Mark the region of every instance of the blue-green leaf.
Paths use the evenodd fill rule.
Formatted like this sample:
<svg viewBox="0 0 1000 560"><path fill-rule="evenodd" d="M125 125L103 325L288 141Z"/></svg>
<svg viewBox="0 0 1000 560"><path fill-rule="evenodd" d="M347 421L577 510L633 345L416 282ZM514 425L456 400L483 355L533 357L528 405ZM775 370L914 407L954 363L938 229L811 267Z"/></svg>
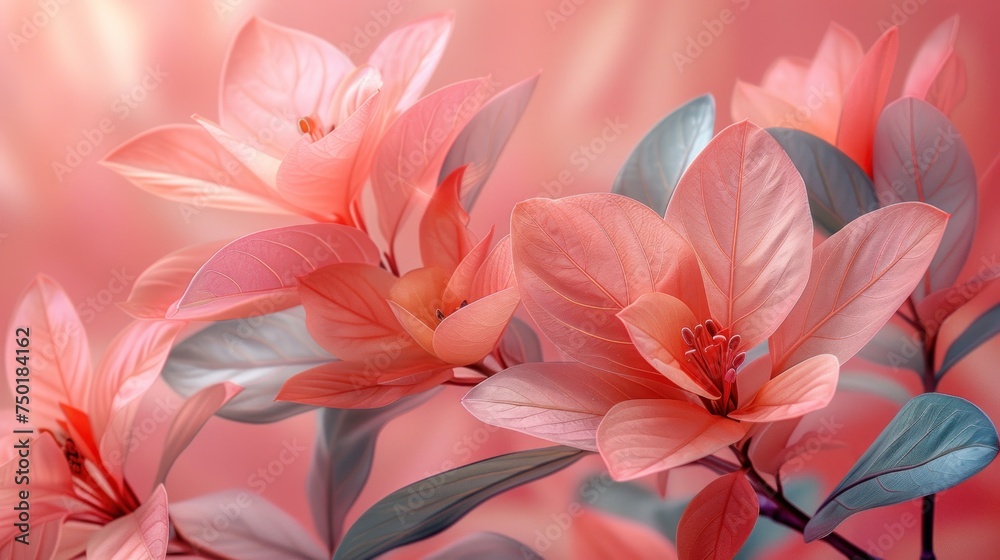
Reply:
<svg viewBox="0 0 1000 560"><path fill-rule="evenodd" d="M470 511L490 498L507 490L552 474L570 465L584 456L588 452L564 446L556 446L503 455L454 469L417 482L391 493L366 511L348 531L333 557L336 560L352 560L369 559L393 549L431 536L449 527Z"/></svg>
<svg viewBox="0 0 1000 560"><path fill-rule="evenodd" d="M939 492L956 485L985 468L997 455L999 445L997 431L988 417L977 407L964 399L938 393L927 393L911 399L901 410L822 504L805 528L804 537L807 542L821 538L830 533L846 518L860 511L899 503Z"/></svg>
<svg viewBox="0 0 1000 560"><path fill-rule="evenodd" d="M947 350L944 359L935 376L939 379L968 354L993 337L1000 333L1000 305L996 305L974 320L965 331L955 339Z"/></svg>
<svg viewBox="0 0 1000 560"><path fill-rule="evenodd" d="M806 186L810 208L815 224L830 236L854 219L879 207L872 181L864 171L849 157L837 148L824 140L804 131L786 128L769 128L768 132L778 141L800 173Z"/></svg>
<svg viewBox="0 0 1000 560"><path fill-rule="evenodd" d="M287 379L296 374L335 359L312 340L306 328L304 310L298 307L276 313L243 319L223 321L212 324L176 345L172 350L162 371L163 378L177 393L186 398L208 386L226 381L242 386L244 390L218 411L216 415L235 421L254 423L274 422L315 408L310 406L286 402L274 402L275 397Z"/></svg>
<svg viewBox="0 0 1000 560"><path fill-rule="evenodd" d="M662 216L665 212L668 202L682 174L711 139L714 131L715 109L714 99L709 93L688 102L668 115L650 130L635 148L619 172L611 191L632 198L648 206Z"/></svg>
<svg viewBox="0 0 1000 560"><path fill-rule="evenodd" d="M543 560L541 556L525 544L498 533L486 532L482 532L469 535L436 552L425 558L425 560L464 560L468 559L491 560Z"/></svg>

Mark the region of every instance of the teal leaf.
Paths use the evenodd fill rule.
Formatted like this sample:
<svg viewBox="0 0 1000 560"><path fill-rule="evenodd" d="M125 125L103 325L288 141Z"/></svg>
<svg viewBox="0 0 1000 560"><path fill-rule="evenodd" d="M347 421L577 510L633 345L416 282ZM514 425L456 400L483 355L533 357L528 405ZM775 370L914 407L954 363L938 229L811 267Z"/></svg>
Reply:
<svg viewBox="0 0 1000 560"><path fill-rule="evenodd" d="M662 216L682 174L711 139L714 131L715 109L714 99L709 93L689 101L668 115L649 131L632 152L619 172L611 192L626 196L645 204Z"/></svg>
<svg viewBox="0 0 1000 560"><path fill-rule="evenodd" d="M975 319L952 343L947 350L941 365L936 374L937 379L939 379L966 356L988 340L1000 333L1000 305L996 305Z"/></svg>
<svg viewBox="0 0 1000 560"><path fill-rule="evenodd" d="M486 532L472 534L457 541L445 548L425 557L425 560L464 560L469 559L492 560L543 560L541 556L525 544L498 533Z"/></svg>
<svg viewBox="0 0 1000 560"><path fill-rule="evenodd" d="M768 128L768 132L776 139L788 155L802 177L807 189L810 208L815 224L827 234L832 235L854 219L880 207L871 179L853 160L837 148L824 140L804 131L786 128Z"/></svg>
<svg viewBox="0 0 1000 560"><path fill-rule="evenodd" d="M998 455L998 434L990 419L977 407L964 399L938 393L927 393L911 399L902 409L821 505L803 533L807 543L826 536L848 517L860 511L899 503L936 493L956 485L985 468Z"/></svg>
<svg viewBox="0 0 1000 560"><path fill-rule="evenodd" d="M363 514L348 531L333 556L334 560L353 560L368 559L401 546L424 539L445 530L473 509L497 494L557 472L582 458L588 452L564 446L556 446L503 455L450 470L399 489L382 499Z"/></svg>

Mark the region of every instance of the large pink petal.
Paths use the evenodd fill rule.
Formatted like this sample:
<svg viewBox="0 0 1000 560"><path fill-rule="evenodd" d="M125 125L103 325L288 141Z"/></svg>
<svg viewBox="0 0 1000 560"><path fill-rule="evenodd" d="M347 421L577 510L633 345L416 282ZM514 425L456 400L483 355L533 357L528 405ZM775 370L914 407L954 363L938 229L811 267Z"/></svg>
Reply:
<svg viewBox="0 0 1000 560"><path fill-rule="evenodd" d="M426 354L399 323L387 301L396 278L390 273L376 266L353 264L338 264L325 267L303 278L300 289L302 302L306 311L306 321L310 333L321 346L339 359L360 362L381 357L391 360L402 357Z"/></svg>
<svg viewBox="0 0 1000 560"><path fill-rule="evenodd" d="M281 157L268 153L250 138L242 140L225 130L215 123L195 113L192 118L219 144L226 150L240 163L268 187L269 193L273 193L277 183L277 175L281 161Z"/></svg>
<svg viewBox="0 0 1000 560"><path fill-rule="evenodd" d="M676 400L659 399L655 400L630 400L615 405L606 415L597 432L598 448L614 479L620 481L629 480L690 463L719 451L740 440L745 435L745 429L739 422L711 414L701 406Z"/></svg>
<svg viewBox="0 0 1000 560"><path fill-rule="evenodd" d="M211 320L229 319L269 313L293 306L298 303L298 279L323 267L336 263L357 263L378 264L378 249L362 231L347 226L321 223L285 227L262 231L242 237L228 244L203 265L192 279L180 301L176 311L168 314L168 319Z"/></svg>
<svg viewBox="0 0 1000 560"><path fill-rule="evenodd" d="M864 55L863 48L855 35L835 23L831 23L819 47L809 70L800 100L802 110L807 115L813 129L824 132L820 136L831 143L835 141L843 102L842 97L850 82L858 70Z"/></svg>
<svg viewBox="0 0 1000 560"><path fill-rule="evenodd" d="M955 49L955 42L958 34L959 16L954 15L937 26L926 39L912 62L903 87L903 97L916 97L928 101L945 114L949 114L956 104L963 99L966 91L966 76L964 64Z"/></svg>
<svg viewBox="0 0 1000 560"><path fill-rule="evenodd" d="M274 196L273 190L200 125L169 125L155 128L134 137L113 150L100 161L103 165L125 177L141 189L179 203L178 212L187 223L206 206L255 212L278 213L290 213L290 209Z"/></svg>
<svg viewBox="0 0 1000 560"><path fill-rule="evenodd" d="M451 12L427 17L411 23L387 35L371 54L368 62L381 72L385 84L384 91L387 101L387 105L391 110L402 111L408 108L416 102L430 79L444 51L454 24L454 16Z"/></svg>
<svg viewBox="0 0 1000 560"><path fill-rule="evenodd" d="M733 419L750 422L774 422L795 418L825 407L830 401L836 391L837 380L839 375L839 363L836 357L829 354L820 354L798 363L765 383L751 400L728 416Z"/></svg>
<svg viewBox="0 0 1000 560"><path fill-rule="evenodd" d="M679 392L665 383L635 380L572 362L563 363L551 362L518 365L498 373L474 387L461 401L466 409L485 423L514 430L557 443L597 452L596 434L600 423L606 413L616 404L631 399L653 399L679 397Z"/></svg>
<svg viewBox="0 0 1000 560"><path fill-rule="evenodd" d="M503 290L515 285L514 269L510 236L508 235L501 239L486 257L481 266L475 274L469 289L470 296L474 299L478 299L488 294ZM457 276L458 270L452 280L454 281ZM453 287L450 282L449 288Z"/></svg>
<svg viewBox="0 0 1000 560"><path fill-rule="evenodd" d="M170 525L166 490L159 484L148 499L136 510L111 522L93 536L87 546L87 557L111 560L161 560L166 558L168 544L170 536Z"/></svg>
<svg viewBox="0 0 1000 560"><path fill-rule="evenodd" d="M731 105L731 116L734 121L739 121L747 119L760 126L771 127L791 127L798 128L807 124L795 119L796 107L793 103L774 93L756 85L737 80L733 93ZM820 131L808 130L818 135Z"/></svg>
<svg viewBox="0 0 1000 560"><path fill-rule="evenodd" d="M424 266L436 266L450 274L471 250L476 243L474 235L468 227L469 216L459 201L459 193L466 168L462 167L457 169L446 178L434 192L420 224L420 250Z"/></svg>
<svg viewBox="0 0 1000 560"><path fill-rule="evenodd" d="M47 276L39 275L26 289L17 301L11 320L5 347L7 380L11 395L15 394L15 389L19 379L27 379L30 386L30 419L33 426L56 430L58 420L63 419L62 404L85 410L90 393L91 373L90 354L86 334L75 307L59 284ZM28 355L27 366L22 372L28 375L16 375L20 365L14 357ZM29 352L18 354L17 350L26 348ZM22 346L18 341L26 341Z"/></svg>
<svg viewBox="0 0 1000 560"><path fill-rule="evenodd" d="M706 146L682 177L666 211L666 218L689 240L700 261L712 317L732 333L742 336L742 349L751 348L768 337L791 309L806 284L812 250L812 224L804 182L792 162L771 135L751 123L745 121L727 127Z"/></svg>
<svg viewBox="0 0 1000 560"><path fill-rule="evenodd" d="M797 99L805 88L805 81L809 71L810 61L805 59L794 57L779 57L766 69L760 84L761 88L770 92L783 99Z"/></svg>
<svg viewBox="0 0 1000 560"><path fill-rule="evenodd" d="M862 169L871 174L872 168L872 146L877 122L885 102L898 50L898 30L893 26L882 35L865 55L858 70L844 94L843 106L837 136L836 146L856 162Z"/></svg>
<svg viewBox="0 0 1000 560"><path fill-rule="evenodd" d="M685 353L689 348L683 341L681 334L681 328L693 328L698 322L687 306L677 298L666 294L653 292L639 297L637 301L621 311L618 315L628 330L630 336L639 351L651 365L677 386L696 395L710 399L717 399L721 396L714 384L700 375L694 376L685 371L686 358Z"/></svg>
<svg viewBox="0 0 1000 560"><path fill-rule="evenodd" d="M438 325L434 332L433 344L435 355L446 362L457 365L475 364L493 351L519 304L520 296L516 287L511 287L472 302L449 315Z"/></svg>
<svg viewBox="0 0 1000 560"><path fill-rule="evenodd" d="M175 305L184 293L194 275L201 267L208 260L230 241L220 240L187 247L171 253L155 262L140 274L133 284L127 299L118 305L128 314L139 319L162 319Z"/></svg>
<svg viewBox="0 0 1000 560"><path fill-rule="evenodd" d="M698 493L686 507L680 519L677 530L677 551L679 560L729 560L735 557L750 535L758 518L759 508L757 495L743 471L737 471L717 478Z"/></svg>
<svg viewBox="0 0 1000 560"><path fill-rule="evenodd" d="M252 140L253 144L262 146L269 155L280 158L301 135L297 122L302 117L322 118L340 82L355 67L349 58L327 42L306 33L276 25L254 16L249 20L238 33L229 51L223 72L220 95L220 124L241 141Z"/></svg>
<svg viewBox="0 0 1000 560"><path fill-rule="evenodd" d="M660 377L636 349L617 314L644 294L655 291L686 295L690 307L707 312L703 297L699 270L690 246L653 211L638 201L612 194L588 194L553 200L538 198L519 203L514 209L511 220L511 239L515 273L525 306L543 332L564 352L575 359L594 367L625 374L656 378Z"/></svg>
<svg viewBox="0 0 1000 560"><path fill-rule="evenodd" d="M815 249L807 287L791 312L770 339L770 351L775 372L818 354L833 354L843 364L862 348L891 317L918 283L936 251L948 219L946 214L929 205L918 203L900 203L874 211L854 220Z"/></svg>
<svg viewBox="0 0 1000 560"><path fill-rule="evenodd" d="M305 404L335 408L376 408L388 405L406 396L426 391L452 378L451 368L429 358L405 364L397 363L383 367L377 362L367 364L358 362L334 362L313 368L290 378L277 395L276 400L296 402Z"/></svg>
<svg viewBox="0 0 1000 560"><path fill-rule="evenodd" d="M223 406L242 391L242 387L229 382L224 382L209 386L199 391L186 400L173 420L163 443L163 451L156 476L154 480L154 486L164 483L171 468L176 460L201 430L209 419Z"/></svg>
<svg viewBox="0 0 1000 560"><path fill-rule="evenodd" d="M665 536L646 526L620 517L600 513L591 509L583 509L576 518L573 528L573 559L578 560L605 560L611 558L629 559L652 558L659 560L677 560L677 555L669 540Z"/></svg>

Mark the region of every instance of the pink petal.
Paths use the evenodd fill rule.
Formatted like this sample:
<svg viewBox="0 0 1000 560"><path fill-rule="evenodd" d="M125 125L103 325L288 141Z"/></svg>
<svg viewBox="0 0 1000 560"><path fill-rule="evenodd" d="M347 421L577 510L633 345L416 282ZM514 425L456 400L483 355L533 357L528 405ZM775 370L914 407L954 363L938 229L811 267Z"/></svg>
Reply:
<svg viewBox="0 0 1000 560"><path fill-rule="evenodd" d="M775 372L818 354L833 354L843 364L862 348L891 317L919 282L938 247L948 219L946 214L929 205L918 203L899 203L868 213L854 220L816 248L807 287L789 315L770 339L770 351Z"/></svg>
<svg viewBox="0 0 1000 560"><path fill-rule="evenodd" d="M125 177L143 190L182 204L177 210L181 217L187 223L206 206L246 211L273 213L291 213L288 207L274 197L273 190L201 126L191 125L170 125L155 128L136 136L111 151L100 163Z"/></svg>
<svg viewBox="0 0 1000 560"><path fill-rule="evenodd" d="M609 371L655 379L661 377L638 352L617 314L644 294L660 290L690 296L689 304L696 309L705 309L705 303L698 304L701 281L695 259L688 244L653 211L638 201L612 194L588 194L553 200L537 198L517 204L511 217L511 242L516 276L525 306L543 333L566 354L588 365Z"/></svg>
<svg viewBox="0 0 1000 560"><path fill-rule="evenodd" d="M735 557L750 535L758 518L759 510L757 495L743 471L737 471L717 478L697 494L687 506L680 519L677 530L677 551L679 560L727 560Z"/></svg>
<svg viewBox="0 0 1000 560"><path fill-rule="evenodd" d="M413 340L400 324L388 304L390 290L396 279L392 274L376 266L355 264L338 264L325 267L301 279L301 299L306 311L306 321L310 334L325 349L342 360L363 361L371 357L385 355L392 357L426 354Z"/></svg>
<svg viewBox="0 0 1000 560"><path fill-rule="evenodd" d="M224 382L209 386L199 391L186 400L174 418L165 438L163 450L154 484L159 485L165 482L168 474L175 461L193 440L212 416L223 406L242 391L242 387L229 382Z"/></svg>
<svg viewBox="0 0 1000 560"><path fill-rule="evenodd" d="M839 375L839 363L836 357L829 354L820 354L807 359L784 371L764 384L750 401L728 415L732 419L749 422L774 422L799 417L810 412L824 408L830 401L836 391L837 380Z"/></svg>
<svg viewBox="0 0 1000 560"><path fill-rule="evenodd" d="M713 415L699 405L674 400L658 399L654 400L630 400L615 405L606 415L597 432L598 448L614 479L620 481L629 480L690 463L719 451L740 440L746 429L737 422L724 417Z"/></svg>
<svg viewBox="0 0 1000 560"><path fill-rule="evenodd" d="M631 559L652 558L659 560L677 560L677 555L669 540L663 535L644 525L611 515L603 514L591 509L583 509L576 518L572 530L573 538L573 559L578 560L605 560L611 558Z"/></svg>
<svg viewBox="0 0 1000 560"><path fill-rule="evenodd" d="M737 79L733 94L731 105L731 117L735 121L749 120L759 126L771 127L775 126L798 128L801 123L795 120L796 108L794 104L763 88Z"/></svg>
<svg viewBox="0 0 1000 560"><path fill-rule="evenodd" d="M488 294L497 292L515 286L514 270L510 235L501 239L486 257L476 273L469 288L469 293L473 299L479 299ZM492 235L492 229L489 235L484 241ZM464 261L461 266L466 266Z"/></svg>
<svg viewBox="0 0 1000 560"><path fill-rule="evenodd" d="M459 192L466 167L460 167L448 176L434 192L420 223L420 251L425 266L436 266L445 271L451 273L476 244L474 235L468 227L469 217L459 201Z"/></svg>
<svg viewBox="0 0 1000 560"><path fill-rule="evenodd" d="M805 81L809 71L810 61L805 59L790 57L779 57L766 69L760 85L761 88L770 92L781 99L798 99L800 95L806 88ZM750 117L745 116L735 120Z"/></svg>
<svg viewBox="0 0 1000 560"><path fill-rule="evenodd" d="M11 319L5 348L10 364L14 364L17 349L26 347L30 349L29 374L31 391L30 416L33 425L54 430L63 416L62 403L85 410L89 398L91 378L91 364L87 337L75 307L60 285L46 275L39 275L25 290L16 303ZM15 367L7 365L5 369L10 394L14 396L18 378ZM19 345L18 340L28 339L24 346Z"/></svg>
<svg viewBox="0 0 1000 560"><path fill-rule="evenodd" d="M457 365L475 364L493 351L519 304L520 296L516 287L511 287L470 303L447 316L435 329L433 342L435 355L446 362Z"/></svg>
<svg viewBox="0 0 1000 560"><path fill-rule="evenodd" d="M114 560L161 560L166 558L167 548L170 535L170 525L166 490L159 484L150 496L138 509L109 523L92 537L87 547L87 557Z"/></svg>
<svg viewBox="0 0 1000 560"><path fill-rule="evenodd" d="M240 163L268 187L270 193L273 193L277 183L277 175L281 160L281 155L273 155L258 147L253 138L241 140L218 125L199 115L195 114L191 117L219 144L226 150Z"/></svg>
<svg viewBox="0 0 1000 560"><path fill-rule="evenodd" d="M133 284L127 300L119 305L127 314L139 319L162 319L180 299L191 280L200 267L230 241L220 240L187 247L171 253L155 262L140 274Z"/></svg>
<svg viewBox="0 0 1000 560"><path fill-rule="evenodd" d="M417 101L435 69L444 51L454 24L454 15L450 12L424 18L409 24L387 35L371 54L368 62L381 72L385 84L384 91L388 107L398 112L407 109Z"/></svg>
<svg viewBox="0 0 1000 560"><path fill-rule="evenodd" d="M357 67L346 75L337 88L330 105L328 118L323 121L339 127L373 97L384 85L381 75L377 69L366 64ZM382 113L383 107L379 102L377 113ZM376 117L373 121L376 129L380 123Z"/></svg>
<svg viewBox="0 0 1000 560"><path fill-rule="evenodd" d="M348 362L334 362L316 367L294 376L287 381L277 396L276 400L336 408L376 408L388 405L406 396L426 391L452 378L450 366L442 368L441 363L429 358L424 360L404 363L390 362L383 367L378 359L372 363Z"/></svg>
<svg viewBox="0 0 1000 560"><path fill-rule="evenodd" d="M191 320L222 320L270 313L298 304L298 279L316 270L334 263L360 263L377 264L379 260L377 248L365 234L354 228L342 225L321 223L300 225L261 231L240 238L228 244L203 265L192 279L180 301L177 310L167 318Z"/></svg>
<svg viewBox="0 0 1000 560"><path fill-rule="evenodd" d="M864 57L858 70L845 92L836 145L856 162L862 169L871 174L872 168L872 144L878 119L884 105L898 51L898 31L895 26L885 31Z"/></svg>
<svg viewBox="0 0 1000 560"><path fill-rule="evenodd" d="M642 295L632 304L621 311L618 316L625 325L635 346L648 362L668 379L682 389L708 399L717 399L721 397L716 387L702 376L689 374L684 368L686 361L685 352L690 348L682 341L681 328L692 328L699 323L690 310L681 300L669 295L655 292Z"/></svg>
<svg viewBox="0 0 1000 560"><path fill-rule="evenodd" d="M596 437L598 426L606 413L616 404L632 399L651 399L681 397L679 392L664 383L635 380L572 362L564 363L550 362L518 365L502 371L474 387L461 401L466 409L479 419L488 424L514 430L557 443L597 452Z"/></svg>
<svg viewBox="0 0 1000 560"><path fill-rule="evenodd" d="M798 427L802 417L798 417L786 420L757 425L758 428L750 442L748 454L756 470L774 476L778 474L782 466L789 458L788 450L790 438Z"/></svg>
<svg viewBox="0 0 1000 560"><path fill-rule="evenodd" d="M863 48L857 38L849 31L835 23L831 23L818 49L807 76L805 86L801 92L800 103L813 129L823 133L818 135L831 143L835 141L843 102L842 96L861 64L864 54Z"/></svg>
<svg viewBox="0 0 1000 560"><path fill-rule="evenodd" d="M812 250L812 221L802 178L784 151L771 135L751 123L745 121L729 126L718 134L698 156L682 177L666 211L666 221L676 226L692 245L700 262L713 319L742 337L742 349L751 348L771 335L791 309L806 283Z"/></svg>
<svg viewBox="0 0 1000 560"><path fill-rule="evenodd" d="M394 301L389 300L388 303L392 311L399 323L412 338L430 355L434 354L433 340L434 336L434 326L427 323L411 311Z"/></svg>
<svg viewBox="0 0 1000 560"><path fill-rule="evenodd" d="M903 97L915 97L926 100L936 106L942 113L949 114L956 104L966 95L966 77L964 65L955 48L959 25L959 15L954 15L937 26L926 39L912 62L903 87Z"/></svg>
<svg viewBox="0 0 1000 560"><path fill-rule="evenodd" d="M433 348L433 331L441 321L438 312L449 314L458 308L447 308L441 300L441 295L448 280L446 273L437 267L425 267L409 271L393 284L389 294L389 301L397 318L405 329L425 347Z"/></svg>
<svg viewBox="0 0 1000 560"><path fill-rule="evenodd" d="M238 33L231 47L224 67L220 95L220 122L223 128L242 141L249 139L262 146L269 155L280 158L301 135L297 122L302 116L323 117L340 82L355 67L348 57L327 42L306 33L276 25L255 16L249 20Z"/></svg>

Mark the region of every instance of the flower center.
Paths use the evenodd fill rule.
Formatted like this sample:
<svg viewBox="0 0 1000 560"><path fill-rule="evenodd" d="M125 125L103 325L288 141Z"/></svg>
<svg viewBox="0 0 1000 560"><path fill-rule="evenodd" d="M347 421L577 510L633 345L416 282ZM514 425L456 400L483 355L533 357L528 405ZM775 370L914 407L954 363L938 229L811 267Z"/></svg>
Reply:
<svg viewBox="0 0 1000 560"><path fill-rule="evenodd" d="M737 402L736 383L737 374L746 359L746 352L738 351L742 338L737 334L730 336L723 334L715 322L710 319L692 328L686 327L681 328L681 338L689 349L685 353L686 360L705 382L716 387L723 396L718 402L712 401L713 407L723 414L735 408Z"/></svg>
<svg viewBox="0 0 1000 560"><path fill-rule="evenodd" d="M138 503L132 492L131 488L120 489L116 487L108 473L85 458L72 438L66 438L62 446L63 453L71 472L75 494L79 499L107 517L106 522L124 515L138 508Z"/></svg>
<svg viewBox="0 0 1000 560"><path fill-rule="evenodd" d="M314 143L323 137L323 132L321 131L319 126L311 116L300 117L297 123L298 128L303 135L308 135Z"/></svg>

